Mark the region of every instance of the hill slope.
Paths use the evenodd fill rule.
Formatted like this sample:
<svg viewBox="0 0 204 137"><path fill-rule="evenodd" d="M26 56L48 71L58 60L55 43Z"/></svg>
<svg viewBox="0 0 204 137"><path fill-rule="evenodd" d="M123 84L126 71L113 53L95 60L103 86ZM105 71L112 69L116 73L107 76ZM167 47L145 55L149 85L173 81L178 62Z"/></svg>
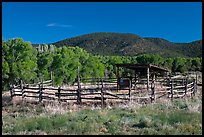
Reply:
<svg viewBox="0 0 204 137"><path fill-rule="evenodd" d="M189 43L175 43L159 38L143 38L137 35L128 33L108 33L101 32L97 33L93 33L67 39L53 43L50 43L56 45L57 47L64 46L78 46L82 48L83 48L89 52L94 54L105 55L130 55L130 56L147 53L160 54L161 56L168 57L178 57L176 56L185 57L201 57L202 55L202 40Z"/></svg>

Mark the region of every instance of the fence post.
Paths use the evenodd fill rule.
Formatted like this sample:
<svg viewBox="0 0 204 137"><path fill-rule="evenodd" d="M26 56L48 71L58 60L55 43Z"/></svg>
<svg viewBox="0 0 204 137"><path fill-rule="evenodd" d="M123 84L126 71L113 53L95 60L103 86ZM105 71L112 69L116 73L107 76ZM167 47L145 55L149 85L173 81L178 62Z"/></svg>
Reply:
<svg viewBox="0 0 204 137"><path fill-rule="evenodd" d="M186 80L185 85L185 95L186 97L188 86L187 87L188 84L188 79L186 78L185 82Z"/></svg>
<svg viewBox="0 0 204 137"><path fill-rule="evenodd" d="M129 97L129 101L131 101L131 82L130 80L129 87L129 94L128 92Z"/></svg>
<svg viewBox="0 0 204 137"><path fill-rule="evenodd" d="M149 95L149 66L147 69L147 91Z"/></svg>
<svg viewBox="0 0 204 137"><path fill-rule="evenodd" d="M103 86L103 80L101 78L101 85L102 83L101 92L101 107L104 108L104 99Z"/></svg>
<svg viewBox="0 0 204 137"><path fill-rule="evenodd" d="M24 98L24 92L23 81L21 79L20 84L20 85L22 96L22 101Z"/></svg>
<svg viewBox="0 0 204 137"><path fill-rule="evenodd" d="M155 73L153 73L152 81L151 86L151 90L152 94L151 92L151 98L150 96L151 100L151 103L154 99L155 101Z"/></svg>
<svg viewBox="0 0 204 137"><path fill-rule="evenodd" d="M53 72L51 70L50 77L52 84L52 88L54 84L53 79Z"/></svg>
<svg viewBox="0 0 204 137"><path fill-rule="evenodd" d="M182 79L182 86L184 86L184 79Z"/></svg>
<svg viewBox="0 0 204 137"><path fill-rule="evenodd" d="M197 88L198 76L197 72L196 71L196 75L195 84L195 95L197 92Z"/></svg>
<svg viewBox="0 0 204 137"><path fill-rule="evenodd" d="M61 87L58 87L58 101L60 102L61 97L60 93Z"/></svg>
<svg viewBox="0 0 204 137"><path fill-rule="evenodd" d="M197 90L196 79L192 79L194 80L194 86L193 95L195 96Z"/></svg>
<svg viewBox="0 0 204 137"><path fill-rule="evenodd" d="M116 68L116 73L117 85L117 93L119 90L119 81L120 83L119 74L119 69L116 65L115 70Z"/></svg>
<svg viewBox="0 0 204 137"><path fill-rule="evenodd" d="M10 89L11 101L13 98L13 88L14 88L13 84L11 86L10 84Z"/></svg>
<svg viewBox="0 0 204 137"><path fill-rule="evenodd" d="M100 79L99 78L95 78L96 81L97 79L97 84L99 90L100 88ZM94 82L95 82L95 81L94 80Z"/></svg>
<svg viewBox="0 0 204 137"><path fill-rule="evenodd" d="M81 92L80 94L81 90L81 87L79 85L79 81L78 83L77 96L77 103L80 104L81 104Z"/></svg>
<svg viewBox="0 0 204 137"><path fill-rule="evenodd" d="M173 102L173 80L170 80L171 90L171 99Z"/></svg>
<svg viewBox="0 0 204 137"><path fill-rule="evenodd" d="M41 102L43 98L43 97L42 93L43 95L43 86L44 88L43 83L44 79L42 77L42 81L41 84L42 82L41 89Z"/></svg>
<svg viewBox="0 0 204 137"><path fill-rule="evenodd" d="M42 100L42 88L40 83L39 85L39 102L43 101Z"/></svg>
<svg viewBox="0 0 204 137"><path fill-rule="evenodd" d="M80 81L79 70L79 66L78 68L78 78L77 85L78 83L77 96L77 103L80 104L81 104L81 88Z"/></svg>

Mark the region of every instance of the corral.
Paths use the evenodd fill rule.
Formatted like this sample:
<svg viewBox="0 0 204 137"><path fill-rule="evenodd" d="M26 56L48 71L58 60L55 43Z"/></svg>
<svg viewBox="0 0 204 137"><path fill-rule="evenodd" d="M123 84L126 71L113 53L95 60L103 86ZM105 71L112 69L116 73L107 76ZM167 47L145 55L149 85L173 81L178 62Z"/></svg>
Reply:
<svg viewBox="0 0 204 137"><path fill-rule="evenodd" d="M168 69L149 64L116 64L117 72L115 79L107 78L80 78L78 73L78 78L76 83L72 86L64 87L53 87L53 80L43 81L33 84L25 84L21 81L21 85L11 85L10 89L11 99L12 99L18 96L24 101L28 101L32 100L41 102L49 100L55 100L69 102L73 102L78 104L89 103L100 103L102 107L105 107L108 102L124 102L134 101L142 103L147 103L154 102L160 99L167 99L182 98L188 96L193 97L197 92L197 74L195 77L191 77L188 75L184 76L180 75L173 76ZM120 72L121 68L130 70L131 72L129 74L125 73L125 76Z"/></svg>

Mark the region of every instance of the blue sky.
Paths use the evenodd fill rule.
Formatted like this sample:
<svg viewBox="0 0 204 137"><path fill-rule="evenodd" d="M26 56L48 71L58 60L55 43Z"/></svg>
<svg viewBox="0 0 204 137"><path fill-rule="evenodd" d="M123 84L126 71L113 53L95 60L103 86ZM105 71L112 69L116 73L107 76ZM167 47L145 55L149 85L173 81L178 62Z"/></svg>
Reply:
<svg viewBox="0 0 204 137"><path fill-rule="evenodd" d="M202 2L43 2L2 2L2 35L4 40L6 41L10 38L22 37L25 41L29 41L32 43L52 43L64 39L95 32L108 32L131 33L144 37L159 37L174 42L189 42L202 39Z"/></svg>

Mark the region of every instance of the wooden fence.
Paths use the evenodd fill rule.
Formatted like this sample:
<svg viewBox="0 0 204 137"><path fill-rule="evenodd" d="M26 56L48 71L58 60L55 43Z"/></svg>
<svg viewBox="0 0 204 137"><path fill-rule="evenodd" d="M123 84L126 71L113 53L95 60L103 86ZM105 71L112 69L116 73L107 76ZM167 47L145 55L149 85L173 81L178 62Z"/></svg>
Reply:
<svg viewBox="0 0 204 137"><path fill-rule="evenodd" d="M171 99L176 98L183 97L189 95L191 96L196 94L197 90L197 83L196 79L172 79L170 82L170 87L168 88L168 92L169 96Z"/></svg>
<svg viewBox="0 0 204 137"><path fill-rule="evenodd" d="M16 86L12 85L10 89L11 98L17 96L21 96L23 100L29 98L33 98L41 102L44 100L72 101L74 101L80 104L85 100L100 101L103 108L105 103L108 100L125 100L129 101L131 100L146 99L150 99L151 102L162 97L164 97L172 99L180 97L184 97L188 95L192 96L196 94L197 90L197 83L196 79L159 79L150 81L151 85L150 91L144 92L146 89L143 87L139 87L139 85L143 85L147 83L143 82L136 82L135 86L130 85L129 87L121 89L118 92L117 85L117 79L95 78L82 79L78 78L77 84L71 88L55 87L52 86L52 80L41 82L34 84L22 84ZM162 88L158 89L156 82L162 83Z"/></svg>

